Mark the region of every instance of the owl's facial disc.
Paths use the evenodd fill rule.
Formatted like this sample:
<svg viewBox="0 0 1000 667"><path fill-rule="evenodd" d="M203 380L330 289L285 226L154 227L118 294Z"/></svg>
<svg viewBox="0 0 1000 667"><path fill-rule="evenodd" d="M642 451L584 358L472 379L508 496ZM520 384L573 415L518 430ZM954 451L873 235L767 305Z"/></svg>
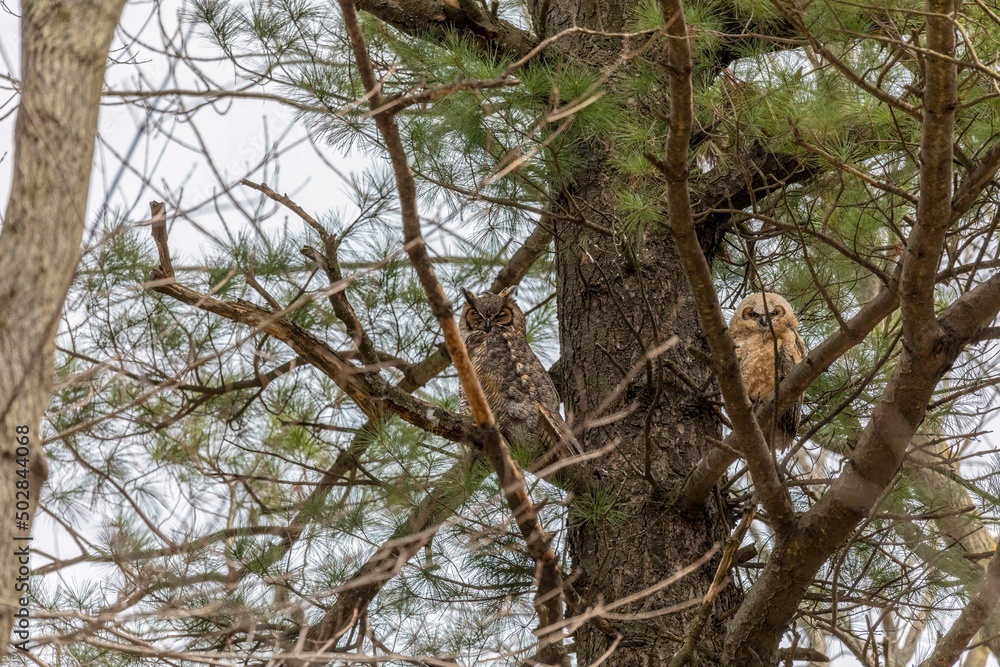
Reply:
<svg viewBox="0 0 1000 667"><path fill-rule="evenodd" d="M767 316L763 313L758 313L755 307L752 307L745 309L743 317L754 321L759 327L768 328Z"/></svg>
<svg viewBox="0 0 1000 667"><path fill-rule="evenodd" d="M463 317L465 326L472 332L477 332L482 335L487 334L494 328L504 329L515 326L517 319L517 306L512 297L515 289L509 288L497 294L486 292L477 296L469 290L463 289L462 292L467 303Z"/></svg>
<svg viewBox="0 0 1000 667"><path fill-rule="evenodd" d="M488 333L495 327L507 327L513 325L513 314L511 310L505 307L499 312L484 314L471 310L468 319L469 326L473 329L480 328Z"/></svg>

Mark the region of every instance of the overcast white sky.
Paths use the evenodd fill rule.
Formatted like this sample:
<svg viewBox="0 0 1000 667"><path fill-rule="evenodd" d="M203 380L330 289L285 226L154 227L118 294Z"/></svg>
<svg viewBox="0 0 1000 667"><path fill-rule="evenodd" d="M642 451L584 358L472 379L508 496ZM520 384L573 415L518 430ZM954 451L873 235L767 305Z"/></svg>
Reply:
<svg viewBox="0 0 1000 667"><path fill-rule="evenodd" d="M262 181L295 197L296 201L315 215L330 209L344 207L342 181L324 162L329 161L343 173L365 168L369 161L308 142L305 130L287 107L257 100L231 99L198 111L192 123L168 114L149 113L132 104L118 104L114 99L102 108L89 207L92 223L105 206L125 214L132 222L148 218L148 201L165 199L163 192L182 193L180 200L185 209L202 204L194 213L208 234L224 235L222 221L209 202L213 195L243 178ZM161 1L159 9L147 0L128 3L120 30L112 45L114 58L123 64L113 64L107 71L107 86L117 90L155 89L165 85L195 88L195 77L181 66L171 71L169 60L142 44L162 46L161 27L170 35L178 29L177 16L185 4L179 0ZM19 73L18 24L19 3L8 0L0 10L0 72ZM0 154L9 153L0 163L0 202L6 202L11 176L11 155L14 114L10 114L12 102L0 108L0 139ZM185 224L171 231L172 250L185 262L197 258L206 238ZM236 79L226 67L203 63L204 71L223 88L236 88ZM247 219L230 203L223 201L220 208L227 224L235 231L244 227ZM258 169L262 160L277 147L283 149L277 174ZM256 193L237 187L237 202L258 201ZM219 175L207 164L198 146L202 141ZM169 101L153 99L150 103L163 110ZM11 96L6 85L0 96L1 105ZM204 45L208 54L207 42L195 36L192 43ZM167 141L168 134L190 147ZM128 44L125 32L137 39ZM141 174L148 175L150 182L144 184ZM188 101L193 106L199 101L192 97ZM162 26L153 16L164 18Z"/></svg>

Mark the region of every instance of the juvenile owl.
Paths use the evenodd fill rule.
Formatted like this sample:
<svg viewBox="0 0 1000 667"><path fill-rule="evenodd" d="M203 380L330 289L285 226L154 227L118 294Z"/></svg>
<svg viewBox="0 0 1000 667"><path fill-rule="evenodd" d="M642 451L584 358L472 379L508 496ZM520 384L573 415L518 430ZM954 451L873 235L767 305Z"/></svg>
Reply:
<svg viewBox="0 0 1000 667"><path fill-rule="evenodd" d="M552 456L566 456L580 453L579 445L558 413L559 397L549 376L526 340L525 316L513 298L517 287L511 286L496 294L487 292L477 295L466 289L462 290L465 302L459 325L474 368L502 435L510 443L542 443L547 454L539 463L551 462ZM462 412L469 412L464 390L461 394Z"/></svg>
<svg viewBox="0 0 1000 667"><path fill-rule="evenodd" d="M797 330L798 325L796 317L789 303L779 295L768 292L750 294L738 306L730 323L730 330L734 341L742 379L750 399L755 406L775 390L776 382L780 382L791 369L805 357L805 348ZM796 433L800 418L801 404L801 398L778 420L779 440L775 448L782 449L790 445Z"/></svg>

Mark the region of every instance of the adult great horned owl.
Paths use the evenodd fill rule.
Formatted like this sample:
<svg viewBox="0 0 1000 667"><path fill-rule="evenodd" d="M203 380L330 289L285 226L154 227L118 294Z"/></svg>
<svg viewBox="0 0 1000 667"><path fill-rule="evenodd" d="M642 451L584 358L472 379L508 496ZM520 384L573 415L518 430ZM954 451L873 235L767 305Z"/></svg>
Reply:
<svg viewBox="0 0 1000 667"><path fill-rule="evenodd" d="M547 455L540 460L541 464L550 463L553 456L561 457L580 453L580 448L569 429L558 413L559 398L552 381L527 342L525 316L513 298L517 287L511 286L496 294L488 292L477 295L466 289L462 290L466 302L462 312L459 326L473 366L502 435L509 443L542 444ZM462 412L469 412L464 390L461 394Z"/></svg>
<svg viewBox="0 0 1000 667"><path fill-rule="evenodd" d="M755 406L773 392L776 386L805 355L805 347L798 333L797 319L789 303L776 293L765 292L748 295L738 306L730 323L730 330L734 341L742 380L750 398ZM801 398L778 419L779 442L773 444L778 450L789 446L798 428L801 409Z"/></svg>

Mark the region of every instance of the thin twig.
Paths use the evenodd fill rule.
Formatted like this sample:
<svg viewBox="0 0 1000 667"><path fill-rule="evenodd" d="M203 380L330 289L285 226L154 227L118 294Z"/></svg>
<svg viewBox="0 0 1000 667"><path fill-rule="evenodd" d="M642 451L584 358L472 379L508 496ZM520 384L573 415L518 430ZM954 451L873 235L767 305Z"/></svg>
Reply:
<svg viewBox="0 0 1000 667"><path fill-rule="evenodd" d="M756 506L751 504L746 507L739 523L727 542L709 589L703 598L702 603L688 627L682 646L674 655L668 667L682 667L692 661L700 637L711 615L712 607L719 594L725 587L729 581L729 571L733 565L737 553L742 541L756 514Z"/></svg>

